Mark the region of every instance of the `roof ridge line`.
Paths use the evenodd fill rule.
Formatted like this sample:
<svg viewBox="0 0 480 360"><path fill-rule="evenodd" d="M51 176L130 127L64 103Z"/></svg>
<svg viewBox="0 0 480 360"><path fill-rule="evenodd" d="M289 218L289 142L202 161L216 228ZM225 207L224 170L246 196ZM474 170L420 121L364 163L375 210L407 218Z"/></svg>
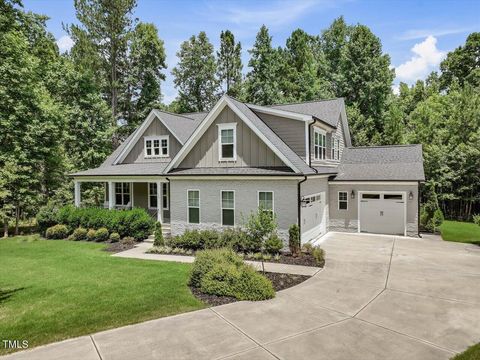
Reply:
<svg viewBox="0 0 480 360"><path fill-rule="evenodd" d="M362 146L357 146L345 147L348 149L362 149L381 148L402 147L411 147L420 146L423 144L396 144L392 145L380 145Z"/></svg>
<svg viewBox="0 0 480 360"><path fill-rule="evenodd" d="M154 110L157 111L168 114L181 117L189 120L195 121L195 120L182 114L179 114L163 110L155 108Z"/></svg>
<svg viewBox="0 0 480 360"><path fill-rule="evenodd" d="M344 100L344 97L334 97L336 98L321 99L305 101L298 102L284 103L279 103L267 105L256 105L259 106L264 106L268 107L277 106L292 105L309 104L307 103L323 102L337 100Z"/></svg>

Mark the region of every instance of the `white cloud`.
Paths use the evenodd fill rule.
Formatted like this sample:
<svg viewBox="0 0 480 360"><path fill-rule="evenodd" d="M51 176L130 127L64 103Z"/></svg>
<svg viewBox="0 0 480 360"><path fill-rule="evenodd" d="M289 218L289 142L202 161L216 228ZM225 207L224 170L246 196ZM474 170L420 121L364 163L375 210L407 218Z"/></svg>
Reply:
<svg viewBox="0 0 480 360"><path fill-rule="evenodd" d="M438 37L448 35L458 34L462 33L466 33L474 30L476 27L459 27L455 28L431 29L414 29L407 31L398 37L399 40L410 40L421 39L430 36Z"/></svg>
<svg viewBox="0 0 480 360"><path fill-rule="evenodd" d="M438 49L436 45L438 40L433 36L429 36L422 42L415 44L411 50L415 55L411 57L411 59L395 68L396 75L399 80L408 82L412 82L418 79L423 78L431 71L440 64L446 53Z"/></svg>
<svg viewBox="0 0 480 360"><path fill-rule="evenodd" d="M74 44L74 43L70 36L66 35L64 35L57 40L56 43L59 48L60 52L65 52L70 50Z"/></svg>
<svg viewBox="0 0 480 360"><path fill-rule="evenodd" d="M399 95L400 93L399 85L398 84L394 84L393 86L392 84L392 91L395 95Z"/></svg>

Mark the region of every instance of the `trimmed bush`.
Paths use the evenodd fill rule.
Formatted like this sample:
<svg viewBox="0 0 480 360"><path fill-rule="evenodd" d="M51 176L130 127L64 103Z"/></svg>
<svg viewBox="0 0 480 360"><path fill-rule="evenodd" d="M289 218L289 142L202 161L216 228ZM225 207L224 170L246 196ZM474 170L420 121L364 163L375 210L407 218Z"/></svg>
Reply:
<svg viewBox="0 0 480 360"><path fill-rule="evenodd" d="M231 245L234 250L238 252L246 253L251 252L257 252L261 250L262 245L262 241L254 237L250 234L242 230L238 230L237 235L234 241Z"/></svg>
<svg viewBox="0 0 480 360"><path fill-rule="evenodd" d="M58 224L57 213L58 209L52 204L48 204L45 206L41 207L36 216L36 218L38 229L41 234L46 234L47 227L48 228Z"/></svg>
<svg viewBox="0 0 480 360"><path fill-rule="evenodd" d="M133 245L137 242L136 241L133 237L124 237L121 241L122 244L129 245Z"/></svg>
<svg viewBox="0 0 480 360"><path fill-rule="evenodd" d="M68 237L69 233L68 227L64 225L58 224L53 226L46 229L46 238L49 239L64 239Z"/></svg>
<svg viewBox="0 0 480 360"><path fill-rule="evenodd" d="M89 229L87 233L87 237L86 235L88 241L95 241L96 239L96 230L92 229Z"/></svg>
<svg viewBox="0 0 480 360"><path fill-rule="evenodd" d="M162 231L162 226L160 222L156 222L155 224L154 237L154 246L161 246L165 245L165 243Z"/></svg>
<svg viewBox="0 0 480 360"><path fill-rule="evenodd" d="M56 212L56 217L57 223L63 224L73 228L81 227L94 229L105 228L110 232L115 232L119 233L121 237L131 236L138 240L144 240L152 231L156 221L143 209L137 208L130 210L111 210L100 208L76 208L72 206L65 206Z"/></svg>
<svg viewBox="0 0 480 360"><path fill-rule="evenodd" d="M86 240L87 236L87 229L83 228L80 227L80 228L75 229L72 235L73 240L75 241Z"/></svg>
<svg viewBox="0 0 480 360"><path fill-rule="evenodd" d="M312 255L315 259L318 265L322 264L324 262L325 256L325 251L321 248L319 246L315 246L312 250Z"/></svg>
<svg viewBox="0 0 480 360"><path fill-rule="evenodd" d="M201 243L203 243L203 248L208 249L212 249L225 247L229 247L230 244L224 244L223 240L224 240L222 233L219 232L215 230L204 230L200 232Z"/></svg>
<svg viewBox="0 0 480 360"><path fill-rule="evenodd" d="M477 215L473 215L473 222L479 226L480 226L480 214L475 214Z"/></svg>
<svg viewBox="0 0 480 360"><path fill-rule="evenodd" d="M95 241L100 242L104 242L108 240L109 238L109 233L107 228L101 228L96 231L95 240Z"/></svg>
<svg viewBox="0 0 480 360"><path fill-rule="evenodd" d="M265 242L264 247L265 251L270 254L274 255L278 253L283 247L283 241L276 234L272 234Z"/></svg>
<svg viewBox="0 0 480 360"><path fill-rule="evenodd" d="M292 224L289 228L289 248L292 255L297 255L300 251L301 245L299 227L297 224Z"/></svg>
<svg viewBox="0 0 480 360"><path fill-rule="evenodd" d="M244 263L243 262L242 258L236 254L233 250L227 249L214 249L210 250L205 250L197 252L190 276L189 284L195 287L200 287L200 282L207 272L211 270L215 264L224 263L232 264L238 266Z"/></svg>
<svg viewBox="0 0 480 360"><path fill-rule="evenodd" d="M109 237L110 242L114 243L119 241L120 239L120 235L118 233L114 232L112 232Z"/></svg>

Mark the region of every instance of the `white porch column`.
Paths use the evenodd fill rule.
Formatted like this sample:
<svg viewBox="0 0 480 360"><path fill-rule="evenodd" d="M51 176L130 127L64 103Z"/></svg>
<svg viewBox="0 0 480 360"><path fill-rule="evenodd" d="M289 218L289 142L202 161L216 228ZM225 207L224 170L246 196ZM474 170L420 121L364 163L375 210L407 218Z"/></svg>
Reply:
<svg viewBox="0 0 480 360"><path fill-rule="evenodd" d="M111 181L108 182L109 196L109 201L108 206L109 204L109 209L113 209L115 206L115 183Z"/></svg>
<svg viewBox="0 0 480 360"><path fill-rule="evenodd" d="M81 183L78 181L74 181L74 201L75 207L80 207L81 203Z"/></svg>
<svg viewBox="0 0 480 360"><path fill-rule="evenodd" d="M157 190L157 221L158 221L163 224L163 216L162 201L163 191L162 182L158 181L156 182Z"/></svg>

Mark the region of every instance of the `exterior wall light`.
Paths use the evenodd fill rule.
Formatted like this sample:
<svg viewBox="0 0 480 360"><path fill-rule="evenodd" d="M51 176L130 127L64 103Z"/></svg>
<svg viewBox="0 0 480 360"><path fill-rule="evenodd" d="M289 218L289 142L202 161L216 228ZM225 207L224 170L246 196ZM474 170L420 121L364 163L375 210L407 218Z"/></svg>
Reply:
<svg viewBox="0 0 480 360"><path fill-rule="evenodd" d="M409 193L409 200L413 200L414 196L413 192L411 190Z"/></svg>
<svg viewBox="0 0 480 360"><path fill-rule="evenodd" d="M353 189L351 192L351 199L355 199L355 193Z"/></svg>

